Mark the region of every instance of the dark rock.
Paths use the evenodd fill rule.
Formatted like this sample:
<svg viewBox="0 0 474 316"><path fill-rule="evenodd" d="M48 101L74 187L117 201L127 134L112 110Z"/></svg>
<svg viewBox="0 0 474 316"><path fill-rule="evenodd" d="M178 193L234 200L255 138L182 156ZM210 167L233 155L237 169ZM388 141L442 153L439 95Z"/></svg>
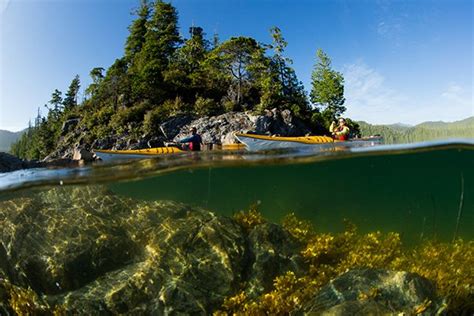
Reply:
<svg viewBox="0 0 474 316"><path fill-rule="evenodd" d="M10 154L4 152L0 152L0 173L7 172L9 172L21 169L32 168L37 167L39 166L38 162L32 161L26 161L19 158Z"/></svg>
<svg viewBox="0 0 474 316"><path fill-rule="evenodd" d="M100 138L102 139L96 139L91 145L91 149L108 149L112 148L116 141L116 138L112 136L108 136L110 137Z"/></svg>
<svg viewBox="0 0 474 316"><path fill-rule="evenodd" d="M313 315L347 315L348 310L352 315L383 314L414 314L415 309L425 303L431 301L422 315L434 315L441 307L441 300L437 297L434 285L427 279L413 273L375 269L354 269L338 277L322 288L309 303L302 307L303 312Z"/></svg>
<svg viewBox="0 0 474 316"><path fill-rule="evenodd" d="M68 168L80 166L80 162L69 158L60 158L58 159L53 159L46 161L42 161L39 166L41 167L50 168Z"/></svg>
<svg viewBox="0 0 474 316"><path fill-rule="evenodd" d="M147 142L147 147L150 148L163 147L165 146L164 142L167 140L163 137L159 137L155 136L153 137L151 137Z"/></svg>
<svg viewBox="0 0 474 316"><path fill-rule="evenodd" d="M78 161L80 160L86 162L90 162L94 161L98 159L96 155L93 153L83 148L75 148L74 151L72 160Z"/></svg>
<svg viewBox="0 0 474 316"><path fill-rule="evenodd" d="M193 120L192 116L187 115L184 115L180 116L174 117L161 124L160 123L159 129L166 139L170 140L176 137L181 131L183 127L189 124Z"/></svg>

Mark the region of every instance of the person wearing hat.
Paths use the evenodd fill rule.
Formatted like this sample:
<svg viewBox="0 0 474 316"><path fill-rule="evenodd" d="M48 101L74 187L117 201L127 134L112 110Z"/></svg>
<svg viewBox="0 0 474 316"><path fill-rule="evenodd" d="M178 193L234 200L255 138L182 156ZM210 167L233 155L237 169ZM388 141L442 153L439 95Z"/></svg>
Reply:
<svg viewBox="0 0 474 316"><path fill-rule="evenodd" d="M192 127L191 131L192 135L192 136L185 138L179 141L179 143L189 143L189 149L192 151L200 151L201 149L202 139L200 135L196 133L198 132L197 131L196 127Z"/></svg>
<svg viewBox="0 0 474 316"><path fill-rule="evenodd" d="M334 139L337 140L343 141L347 141L349 137L350 131L349 127L346 124L346 122L344 118L339 118L337 127L335 121L332 122L329 128L329 130L332 134Z"/></svg>

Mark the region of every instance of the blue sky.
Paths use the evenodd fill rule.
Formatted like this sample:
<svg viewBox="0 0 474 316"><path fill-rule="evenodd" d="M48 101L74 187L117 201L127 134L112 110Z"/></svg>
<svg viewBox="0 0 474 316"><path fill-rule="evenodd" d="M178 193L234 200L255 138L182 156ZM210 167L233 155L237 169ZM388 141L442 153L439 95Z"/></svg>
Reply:
<svg viewBox="0 0 474 316"><path fill-rule="evenodd" d="M203 27L210 39L216 31L222 41L237 35L251 36L262 42L270 43L269 28L279 26L288 43L287 56L293 59L296 72L309 92L316 49L321 47L332 59L334 68L344 74L347 117L374 123L393 123L400 122L412 124L430 120L454 121L474 115L473 92L473 5L471 0L410 0L404 1L316 0L172 0L173 5L178 9L181 33L187 37L187 28L193 24ZM0 129L19 130L27 126L29 119L34 117L39 106L45 115L44 104L48 102L54 89L65 91L75 74L80 74L83 90L90 83L89 72L94 67L109 67L116 58L122 56L129 25L134 17L131 13L138 5L138 0L0 0Z"/></svg>

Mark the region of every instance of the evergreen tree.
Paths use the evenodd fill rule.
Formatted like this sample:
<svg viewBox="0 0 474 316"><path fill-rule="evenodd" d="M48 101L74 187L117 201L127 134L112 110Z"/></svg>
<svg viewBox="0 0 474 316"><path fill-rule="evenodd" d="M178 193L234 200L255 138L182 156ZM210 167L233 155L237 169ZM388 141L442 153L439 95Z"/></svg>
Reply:
<svg viewBox="0 0 474 316"><path fill-rule="evenodd" d="M345 101L344 94L344 79L341 73L331 69L331 59L320 49L318 49L317 54L318 61L312 73L312 88L310 94L311 102L319 108L322 107L323 111L322 113L326 124L344 113L346 109L343 105Z"/></svg>
<svg viewBox="0 0 474 316"><path fill-rule="evenodd" d="M104 78L103 72L105 69L101 67L95 67L89 73L92 80L92 82L89 86L85 91L86 96L92 96L96 94L100 86L100 85Z"/></svg>
<svg viewBox="0 0 474 316"><path fill-rule="evenodd" d="M55 119L59 119L60 116L62 112L62 102L63 104L62 92L57 89L56 88L52 94L51 99L48 103L52 106L50 107L46 105L45 105L49 110L49 115L53 117Z"/></svg>
<svg viewBox="0 0 474 316"><path fill-rule="evenodd" d="M230 81L227 91L227 100L234 105L227 107L230 109L237 110L241 109L244 102L244 97L251 97L251 92L253 82L257 76L255 69L261 67L256 67L256 62L261 60L261 56L263 51L258 43L254 39L246 37L234 37L223 43L217 48L212 51L206 63L211 70L210 75L219 76L223 79Z"/></svg>
<svg viewBox="0 0 474 316"><path fill-rule="evenodd" d="M134 58L136 54L140 52L145 42L145 35L147 31L147 23L150 16L151 10L148 0L141 0L140 6L135 13L137 17L129 28L130 33L126 41L125 50L125 58L128 63L132 63Z"/></svg>
<svg viewBox="0 0 474 316"><path fill-rule="evenodd" d="M281 31L278 27L273 27L270 31L272 36L273 42L271 46L274 50L274 54L272 58L272 65L273 71L277 74L279 86L278 89L280 95L279 102L292 109L294 113L300 116L304 116L309 112L309 107L303 85L301 81L299 81L293 68L290 65L294 62L289 58L284 56L285 48L286 50L287 43L283 37Z"/></svg>
<svg viewBox="0 0 474 316"><path fill-rule="evenodd" d="M139 54L135 71L140 75L134 78L134 90L136 95L144 96L156 104L162 103L168 96L166 87L163 86L163 73L168 67L168 65L174 53L181 41L179 34L177 21L178 17L176 10L172 5L161 0L157 0L154 6L154 12L147 24L147 31L145 35L145 42Z"/></svg>
<svg viewBox="0 0 474 316"><path fill-rule="evenodd" d="M77 106L77 99L80 87L80 82L79 75L76 75L69 86L68 90L65 95L65 97L63 101L64 111L67 112L71 111L73 109Z"/></svg>
<svg viewBox="0 0 474 316"><path fill-rule="evenodd" d="M172 60L168 68L164 73L164 80L171 91L180 96L186 101L193 103L195 98L196 94L201 94L203 91L201 63L205 60L209 45L208 41L205 41L203 28L194 26L189 28L190 39L186 40L183 46L176 51Z"/></svg>

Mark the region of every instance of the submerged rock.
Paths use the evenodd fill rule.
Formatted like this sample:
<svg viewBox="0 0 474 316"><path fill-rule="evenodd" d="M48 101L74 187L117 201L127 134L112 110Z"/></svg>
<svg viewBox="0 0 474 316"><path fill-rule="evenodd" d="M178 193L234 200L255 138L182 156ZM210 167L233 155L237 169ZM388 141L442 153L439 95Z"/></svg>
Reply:
<svg viewBox="0 0 474 316"><path fill-rule="evenodd" d="M268 224L259 225L248 232L230 218L217 216L208 211L169 201L147 202L120 197L100 186L54 189L0 203L0 225L4 228L0 233L0 244L4 249L0 254L4 262L0 267L7 278L16 286L33 289L50 306L60 306L65 312L84 314L104 313L157 314L184 313L208 314L220 307L225 297L233 295L244 288L253 295L258 295L270 287L274 277L285 272L289 269L300 270L299 255L292 251L299 247L285 231L276 225Z"/></svg>
<svg viewBox="0 0 474 316"><path fill-rule="evenodd" d="M306 303L302 310L309 315L366 315L397 314L414 315L418 314L429 315L435 314L442 306L441 301L436 294L435 288L432 282L414 273L376 269L354 269L338 277L322 288L310 302Z"/></svg>
<svg viewBox="0 0 474 316"><path fill-rule="evenodd" d="M32 315L57 309L69 314L210 314L220 308L226 298L242 293L250 300L273 290L274 279L290 271L297 277L306 275L308 268L300 256L303 245L279 225L264 222L250 226L242 226L234 219L216 215L206 210L170 201L147 202L121 197L102 186L66 187L24 195L12 200L0 202L0 314L14 314L12 296L25 303L21 306ZM441 300L437 297L433 283L413 273L371 269L354 269L338 277L325 286L308 301L300 302L297 313L316 315L415 314L434 314L442 308Z"/></svg>

